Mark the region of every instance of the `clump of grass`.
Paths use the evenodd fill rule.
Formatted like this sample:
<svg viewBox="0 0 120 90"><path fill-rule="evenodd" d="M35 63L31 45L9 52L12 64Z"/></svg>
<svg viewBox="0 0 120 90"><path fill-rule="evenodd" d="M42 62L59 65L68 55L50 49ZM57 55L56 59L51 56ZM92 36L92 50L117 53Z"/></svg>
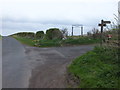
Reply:
<svg viewBox="0 0 120 90"><path fill-rule="evenodd" d="M85 54L75 59L72 63L68 68L68 72L75 76L75 77L79 77L79 80L80 82L78 86L80 88L118 88L118 86L120 83L120 70L118 64L119 62L120 64L120 61L118 61L118 50L116 48L112 48L100 47L96 46L98 47L95 47L93 51L88 52Z"/></svg>
<svg viewBox="0 0 120 90"><path fill-rule="evenodd" d="M55 46L56 47L61 46L61 40L57 39L53 39L55 40L40 40L38 43L40 47L51 47Z"/></svg>
<svg viewBox="0 0 120 90"><path fill-rule="evenodd" d="M80 37L75 39L73 38L69 38L63 41L63 44L78 45L85 44L90 44L99 43L100 41L100 39L96 39L85 37Z"/></svg>

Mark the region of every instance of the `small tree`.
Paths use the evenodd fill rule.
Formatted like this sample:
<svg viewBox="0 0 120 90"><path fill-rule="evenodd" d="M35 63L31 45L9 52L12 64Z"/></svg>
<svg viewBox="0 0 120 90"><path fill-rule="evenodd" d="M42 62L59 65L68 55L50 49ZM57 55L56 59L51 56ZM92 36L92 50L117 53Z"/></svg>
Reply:
<svg viewBox="0 0 120 90"><path fill-rule="evenodd" d="M56 39L62 39L63 37L62 32L57 28L50 28L52 29L48 29L46 32L46 38L51 40Z"/></svg>
<svg viewBox="0 0 120 90"><path fill-rule="evenodd" d="M98 29L94 28L92 30L92 35L94 39L99 38L100 38L100 33Z"/></svg>
<svg viewBox="0 0 120 90"><path fill-rule="evenodd" d="M41 39L43 39L44 35L44 32L43 31L40 31L36 32L36 38Z"/></svg>
<svg viewBox="0 0 120 90"><path fill-rule="evenodd" d="M63 38L66 39L68 35L68 33L67 28L65 28L61 30L62 34L63 34Z"/></svg>
<svg viewBox="0 0 120 90"><path fill-rule="evenodd" d="M88 31L87 34L88 37L91 37L92 35L91 31Z"/></svg>

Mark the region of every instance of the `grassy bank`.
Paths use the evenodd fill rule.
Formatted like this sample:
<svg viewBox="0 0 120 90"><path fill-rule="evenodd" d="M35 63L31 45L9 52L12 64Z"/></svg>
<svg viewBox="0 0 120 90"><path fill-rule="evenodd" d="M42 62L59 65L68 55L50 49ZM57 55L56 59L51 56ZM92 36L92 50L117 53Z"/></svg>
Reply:
<svg viewBox="0 0 120 90"><path fill-rule="evenodd" d="M82 88L118 88L118 86L120 83L120 70L118 64L120 64L120 61L118 61L118 49L114 48L102 47L98 46L94 48L95 49L77 58L73 61L71 65L69 65L68 70L68 71L75 79L76 77L79 82L79 85L78 83L77 87Z"/></svg>
<svg viewBox="0 0 120 90"><path fill-rule="evenodd" d="M0 34L0 39L1 41L2 37Z"/></svg>
<svg viewBox="0 0 120 90"><path fill-rule="evenodd" d="M24 37L13 36L14 38L24 44L31 46L44 47L49 47L56 46L60 46L60 41L62 40L46 40L32 39Z"/></svg>
<svg viewBox="0 0 120 90"><path fill-rule="evenodd" d="M98 39L91 39L87 37L82 37L74 39L75 38L69 38L64 40L56 39L52 40L42 39L43 40L37 39L32 39L23 37L13 36L13 37L22 43L25 44L32 46L43 47L54 47L55 45L55 47L59 46L63 46L76 45L91 44L99 43L101 41Z"/></svg>
<svg viewBox="0 0 120 90"><path fill-rule="evenodd" d="M22 43L30 46L34 46L35 42L34 44L33 39L27 38L22 37L14 36L14 38Z"/></svg>

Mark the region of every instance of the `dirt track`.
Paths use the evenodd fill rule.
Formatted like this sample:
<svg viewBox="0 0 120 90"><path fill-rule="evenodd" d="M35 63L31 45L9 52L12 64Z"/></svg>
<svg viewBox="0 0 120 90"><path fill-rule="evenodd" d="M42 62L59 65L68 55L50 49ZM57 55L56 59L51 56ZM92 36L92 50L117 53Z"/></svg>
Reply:
<svg viewBox="0 0 120 90"><path fill-rule="evenodd" d="M29 87L32 88L65 88L67 87L66 82L66 78L65 76L66 72L66 68L69 63L71 63L72 60L78 56L79 56L86 52L90 50L92 50L93 46L94 45L80 45L82 46L65 47L48 48L43 48L31 47L25 46L25 50L26 50L25 52L27 57L30 64L30 69L32 70L31 79L30 77Z"/></svg>

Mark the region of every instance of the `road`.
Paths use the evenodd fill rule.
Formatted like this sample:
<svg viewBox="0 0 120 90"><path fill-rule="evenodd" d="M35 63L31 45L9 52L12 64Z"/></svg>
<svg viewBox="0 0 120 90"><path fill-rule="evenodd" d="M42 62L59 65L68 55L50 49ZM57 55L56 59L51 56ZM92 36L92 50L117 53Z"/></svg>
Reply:
<svg viewBox="0 0 120 90"><path fill-rule="evenodd" d="M26 88L28 87L28 83L29 77L26 76L28 76L27 63L27 59L25 55L25 50L23 46L24 45L21 45L18 41L13 38L9 37L3 37L2 42L2 88Z"/></svg>
<svg viewBox="0 0 120 90"><path fill-rule="evenodd" d="M10 37L4 37L3 39L2 46L3 50L2 54L3 60L2 65L3 63L2 70L3 74L2 78L3 80L2 85L3 83L3 88L23 88L27 87L32 88L65 88L67 87L66 80L66 67L70 64L72 60L78 56L83 55L81 54L88 52L86 51L92 50L94 45L86 45L66 47L60 47L44 48L32 47L20 44L18 41Z"/></svg>
<svg viewBox="0 0 120 90"><path fill-rule="evenodd" d="M2 40L0 38L0 90L2 89Z"/></svg>

